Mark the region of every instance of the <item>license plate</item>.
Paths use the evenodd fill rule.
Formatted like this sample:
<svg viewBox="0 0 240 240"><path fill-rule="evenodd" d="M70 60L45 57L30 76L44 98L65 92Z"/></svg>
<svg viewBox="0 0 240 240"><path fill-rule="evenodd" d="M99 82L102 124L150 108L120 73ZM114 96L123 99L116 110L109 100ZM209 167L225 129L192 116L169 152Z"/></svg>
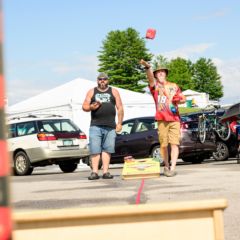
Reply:
<svg viewBox="0 0 240 240"><path fill-rule="evenodd" d="M71 140L63 140L63 145L65 146L69 146L73 145L73 141Z"/></svg>

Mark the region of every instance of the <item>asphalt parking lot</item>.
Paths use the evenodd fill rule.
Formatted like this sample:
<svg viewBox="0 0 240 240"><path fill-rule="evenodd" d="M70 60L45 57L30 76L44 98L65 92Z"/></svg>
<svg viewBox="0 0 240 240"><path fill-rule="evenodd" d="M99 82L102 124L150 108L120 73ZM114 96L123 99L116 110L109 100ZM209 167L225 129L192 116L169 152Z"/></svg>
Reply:
<svg viewBox="0 0 240 240"><path fill-rule="evenodd" d="M12 177L12 200L15 211L20 211L46 209L72 208L115 205L119 206L129 204L136 204L136 198L138 190L141 184L141 179L133 180L122 180L121 173L122 169L122 165L111 165L111 172L114 176L114 179L110 180L101 179L94 181L87 180L90 171L89 167L83 166L79 167L76 172L68 174L64 174L56 167L42 168L34 170L33 175L21 177ZM145 179L142 194L141 192L140 204L149 204L170 201L182 201L224 198L228 200L228 206L224 213L225 239L230 240L240 240L239 228L240 220L240 206L239 202L240 196L240 189L238 185L240 181L240 166L235 158L230 160L219 162L211 160L204 161L202 164L189 164L179 161L177 167L178 175L172 178L168 178L162 175L159 178Z"/></svg>

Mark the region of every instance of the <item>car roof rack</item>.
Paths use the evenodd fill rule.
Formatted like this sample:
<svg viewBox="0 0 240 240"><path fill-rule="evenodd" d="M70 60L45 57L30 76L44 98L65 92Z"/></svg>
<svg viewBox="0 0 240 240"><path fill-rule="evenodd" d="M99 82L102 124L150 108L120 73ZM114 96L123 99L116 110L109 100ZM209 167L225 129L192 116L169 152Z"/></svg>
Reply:
<svg viewBox="0 0 240 240"><path fill-rule="evenodd" d="M22 118L32 118L47 117L63 117L62 115L54 114L45 114L39 113L41 114L36 114L22 115L10 118L8 118L9 122L11 120L20 120Z"/></svg>

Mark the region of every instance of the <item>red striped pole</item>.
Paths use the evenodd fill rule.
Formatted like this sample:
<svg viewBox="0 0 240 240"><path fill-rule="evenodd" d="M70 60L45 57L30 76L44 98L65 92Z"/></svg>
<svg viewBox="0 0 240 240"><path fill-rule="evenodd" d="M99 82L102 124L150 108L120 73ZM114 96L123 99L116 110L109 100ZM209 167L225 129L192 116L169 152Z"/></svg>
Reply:
<svg viewBox="0 0 240 240"><path fill-rule="evenodd" d="M9 177L10 173L9 160L7 150L6 134L5 121L5 114L4 110L5 102L5 90L3 72L3 28L2 1L0 0L0 240L11 240L11 228L12 230L11 216L9 196Z"/></svg>

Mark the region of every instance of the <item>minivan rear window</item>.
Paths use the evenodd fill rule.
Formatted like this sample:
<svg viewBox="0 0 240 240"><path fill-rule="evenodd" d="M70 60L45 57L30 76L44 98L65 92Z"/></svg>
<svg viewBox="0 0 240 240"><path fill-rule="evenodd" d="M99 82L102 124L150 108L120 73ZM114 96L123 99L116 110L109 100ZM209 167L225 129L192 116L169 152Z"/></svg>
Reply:
<svg viewBox="0 0 240 240"><path fill-rule="evenodd" d="M70 121L66 119L52 119L50 120L44 120L38 121L38 127L41 132L75 132L80 130Z"/></svg>

